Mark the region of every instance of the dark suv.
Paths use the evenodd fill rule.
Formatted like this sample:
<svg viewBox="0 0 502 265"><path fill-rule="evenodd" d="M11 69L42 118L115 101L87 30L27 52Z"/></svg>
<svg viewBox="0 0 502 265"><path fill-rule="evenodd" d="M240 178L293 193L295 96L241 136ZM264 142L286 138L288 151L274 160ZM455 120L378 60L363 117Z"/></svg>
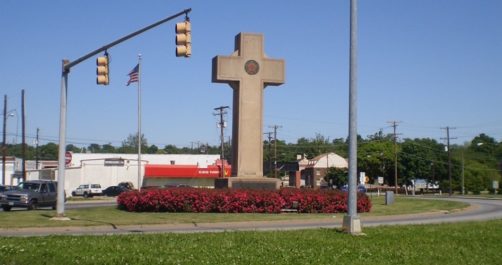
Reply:
<svg viewBox="0 0 502 265"><path fill-rule="evenodd" d="M52 209L56 209L57 195L57 182L44 180L34 180L32 181L27 181L19 184L15 189L4 192L0 194L0 204L4 211L10 211L12 207L19 207L26 208L29 210L35 209L39 207L52 207Z"/></svg>

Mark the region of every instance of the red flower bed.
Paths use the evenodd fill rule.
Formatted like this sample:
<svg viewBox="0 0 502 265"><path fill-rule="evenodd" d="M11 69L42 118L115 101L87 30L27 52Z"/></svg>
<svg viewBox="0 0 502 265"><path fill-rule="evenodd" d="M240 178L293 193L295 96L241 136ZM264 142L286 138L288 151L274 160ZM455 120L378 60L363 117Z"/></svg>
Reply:
<svg viewBox="0 0 502 265"><path fill-rule="evenodd" d="M212 189L178 188L171 189L158 189L126 192L121 194L117 199L118 207L127 211L144 212L209 212L232 213L279 213L283 209L296 209L301 213L334 213L347 211L347 193L331 190L327 191L321 190L299 189L282 189L278 191L243 190L232 190L226 189L222 190ZM357 207L358 212L369 212L371 208L371 202L365 194L358 194Z"/></svg>

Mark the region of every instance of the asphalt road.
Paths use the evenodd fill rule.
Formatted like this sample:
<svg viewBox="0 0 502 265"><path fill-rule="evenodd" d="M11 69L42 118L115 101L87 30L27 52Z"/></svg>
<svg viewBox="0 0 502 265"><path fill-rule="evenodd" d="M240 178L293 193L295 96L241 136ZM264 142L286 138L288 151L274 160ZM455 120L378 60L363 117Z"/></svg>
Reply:
<svg viewBox="0 0 502 265"><path fill-rule="evenodd" d="M209 223L171 224L164 225L130 226L118 226L111 224L109 226L89 227L73 227L39 228L0 229L0 236L35 236L58 235L101 235L124 234L172 233L189 233L212 232L245 231L255 231L290 230L324 228L340 228L343 220L343 214L339 214L332 219L312 220L264 221L243 222ZM425 213L408 215L369 217L364 216L360 218L363 228L375 226L388 225L425 224L471 221L481 220L502 219L502 200L477 199L465 198L448 198L442 200L450 200L466 202L472 205L465 210L455 212L433 213Z"/></svg>

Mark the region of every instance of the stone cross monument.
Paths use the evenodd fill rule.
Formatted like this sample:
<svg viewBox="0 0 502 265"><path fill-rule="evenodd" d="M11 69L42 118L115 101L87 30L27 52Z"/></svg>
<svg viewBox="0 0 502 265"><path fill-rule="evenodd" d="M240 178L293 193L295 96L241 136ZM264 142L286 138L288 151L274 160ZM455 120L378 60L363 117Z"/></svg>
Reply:
<svg viewBox="0 0 502 265"><path fill-rule="evenodd" d="M270 59L264 54L262 34L239 33L235 38L235 52L229 56L217 56L213 58L212 81L218 83L228 83L233 89L233 114L232 143L232 176L238 178L230 178L228 187L259 188L266 182L279 185L275 179L263 178L263 143L262 139L263 131L263 92L265 87L271 85L277 86L284 83L285 67L284 60Z"/></svg>

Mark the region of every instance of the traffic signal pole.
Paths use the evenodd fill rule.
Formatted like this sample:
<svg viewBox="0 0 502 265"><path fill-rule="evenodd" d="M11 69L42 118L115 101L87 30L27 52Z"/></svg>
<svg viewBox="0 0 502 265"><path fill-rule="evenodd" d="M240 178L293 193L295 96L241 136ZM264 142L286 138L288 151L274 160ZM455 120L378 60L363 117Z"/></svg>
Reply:
<svg viewBox="0 0 502 265"><path fill-rule="evenodd" d="M191 8L182 11L176 14L171 16L152 24L132 33L121 38L104 46L89 53L65 65L63 71L68 71L74 66L94 56L115 46L140 34L145 32L162 24L180 16L184 14L187 16L190 11L191 13Z"/></svg>
<svg viewBox="0 0 502 265"><path fill-rule="evenodd" d="M188 18L188 13L191 12L191 7L178 13L154 23L141 29L127 35L87 54L73 61L63 60L62 65L62 70L60 108L59 148L58 153L58 183L57 196L56 219L65 220L64 213L64 206L65 196L64 192L65 182L65 173L66 131L67 98L68 82L68 76L71 68L84 61L123 42L147 31L184 14L187 20Z"/></svg>

